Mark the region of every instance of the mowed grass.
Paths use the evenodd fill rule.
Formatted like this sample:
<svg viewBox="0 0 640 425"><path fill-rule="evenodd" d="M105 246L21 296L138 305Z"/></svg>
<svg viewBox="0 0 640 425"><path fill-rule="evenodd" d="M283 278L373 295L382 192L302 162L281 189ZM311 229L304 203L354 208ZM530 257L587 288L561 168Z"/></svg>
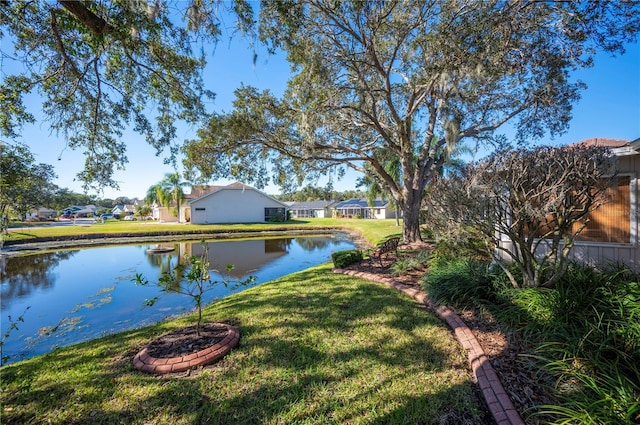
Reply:
<svg viewBox="0 0 640 425"><path fill-rule="evenodd" d="M130 221L108 220L104 223L98 221L94 224L57 226L51 226L44 223L24 224L24 226L11 228L2 237L5 242L19 241L24 242L34 241L38 238L44 238L79 235L90 235L133 236L137 234L156 233L171 235L182 233L186 235L202 233L230 233L289 232L297 230L324 231L331 229L356 230L372 243L378 242L386 236L395 235L401 235L403 227L395 226L395 220L379 220L339 219L327 218L325 219L300 219L292 220L282 223L256 223L205 225L161 223L150 221Z"/></svg>
<svg viewBox="0 0 640 425"><path fill-rule="evenodd" d="M205 309L205 320L232 323L240 329L241 343L219 362L189 376L156 377L136 371L132 365L132 358L138 350L156 336L193 322L192 316L83 343L1 368L2 423L98 424L103 423L152 424L364 424L466 423L479 423L483 409L476 398L463 351L444 324L431 313L398 291L361 279L332 273L330 265L326 264L267 283L213 303Z"/></svg>

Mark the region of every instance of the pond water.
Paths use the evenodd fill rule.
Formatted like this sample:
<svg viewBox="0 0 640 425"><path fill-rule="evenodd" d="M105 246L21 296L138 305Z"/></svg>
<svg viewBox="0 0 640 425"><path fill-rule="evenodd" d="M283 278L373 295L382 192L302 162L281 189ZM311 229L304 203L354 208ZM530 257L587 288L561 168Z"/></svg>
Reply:
<svg viewBox="0 0 640 425"><path fill-rule="evenodd" d="M202 255L206 248L200 241L186 242L162 242L158 246L174 248L173 253L153 254L146 251L157 244L124 245L61 251L32 255L0 258L0 297L1 311L0 315L3 363L8 363L51 351L56 348L117 332L149 325L169 317L193 311L193 301L189 296L168 292L163 293L156 285L140 286L131 281L139 273L152 283L157 281L163 272L172 268L187 255ZM241 280L251 276L257 278L251 285L233 288L218 284L205 294L205 303L286 275L329 261L332 252L355 247L346 234L338 233L333 235L293 237L245 240L219 240L206 242L210 269L225 272L228 264L235 266L230 273L232 280ZM144 302L158 296L158 301L151 307L144 307ZM215 281L222 281L225 277L213 271L211 278Z"/></svg>

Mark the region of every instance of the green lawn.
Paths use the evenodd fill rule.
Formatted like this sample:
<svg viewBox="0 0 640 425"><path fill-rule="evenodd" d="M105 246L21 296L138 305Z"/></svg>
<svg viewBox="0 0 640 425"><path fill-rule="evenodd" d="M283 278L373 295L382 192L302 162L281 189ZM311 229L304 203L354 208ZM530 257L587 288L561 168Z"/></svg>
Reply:
<svg viewBox="0 0 640 425"><path fill-rule="evenodd" d="M445 325L411 299L392 289L354 277L332 274L331 265L326 264L273 281L221 300L206 307L205 321L221 320L236 325L241 333L240 345L214 366L187 377L157 377L140 373L132 367L133 356L144 345L160 334L190 323L188 317L83 343L0 368L2 408L1 424L35 423L234 424L383 424L480 422L485 408L476 398L464 352ZM81 233L107 233L129 235L152 231L167 232L204 231L244 232L341 229L357 231L373 244L391 235L402 234L393 220L355 220L314 219L292 221L282 224L249 224L226 226L167 225L131 222L97 223L89 227L35 228L10 231L9 238L31 239Z"/></svg>
<svg viewBox="0 0 640 425"><path fill-rule="evenodd" d="M56 237L82 234L91 235L124 235L133 236L137 234L141 235L147 233L164 233L168 234L179 233L226 232L236 233L270 231L315 230L337 229L358 230L370 243L375 243L391 234L402 234L402 228L395 225L395 220L379 220L335 219L329 218L327 219L309 219L291 220L284 223L262 223L248 224L216 225L170 224L147 221L148 222L109 220L105 223L97 222L91 225L50 227L39 223L18 228L10 228L8 234L2 235L5 241L34 241L38 238Z"/></svg>
<svg viewBox="0 0 640 425"><path fill-rule="evenodd" d="M432 314L398 291L354 277L332 274L328 264L284 277L221 300L207 307L204 314L207 321L222 320L236 325L242 334L240 344L213 367L188 377L156 377L136 371L131 364L134 354L155 336L186 324L189 317L110 336L58 350L53 353L1 367L2 423L96 424L100 423L159 424L363 424L478 423L483 407L476 399L465 355L445 325Z"/></svg>

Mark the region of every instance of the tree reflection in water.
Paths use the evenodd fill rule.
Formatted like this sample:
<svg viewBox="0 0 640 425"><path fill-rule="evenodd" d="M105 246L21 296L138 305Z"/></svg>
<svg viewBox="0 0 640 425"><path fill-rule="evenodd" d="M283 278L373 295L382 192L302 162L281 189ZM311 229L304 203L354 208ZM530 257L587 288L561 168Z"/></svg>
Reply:
<svg viewBox="0 0 640 425"><path fill-rule="evenodd" d="M2 305L2 309L6 308L14 298L25 296L36 290L51 288L54 286L56 278L50 272L56 267L60 261L66 260L77 254L78 251L60 251L30 256L22 256L12 257L10 261L6 261L0 287L0 298Z"/></svg>
<svg viewBox="0 0 640 425"><path fill-rule="evenodd" d="M182 267L175 267L181 264L186 260L179 255L180 251L180 244L173 244L174 250L172 253L152 253L147 251L146 255L148 263L159 270L159 276L166 276L171 274L174 278L173 283L169 289L177 292L184 277L184 271Z"/></svg>
<svg viewBox="0 0 640 425"><path fill-rule="evenodd" d="M328 246L335 244L335 240L331 237L327 236L325 237L303 238L297 241L304 250L309 252L325 248Z"/></svg>
<svg viewBox="0 0 640 425"><path fill-rule="evenodd" d="M144 300L156 296L158 289L140 287L133 284L130 279L138 272L155 279L184 261L185 256L200 255L206 253L213 279L221 279L213 275L216 270L226 270L227 263L235 266L229 273L234 280L242 280L249 276L256 276L258 284L328 261L332 251L354 248L353 242L347 237L336 234L331 236L323 235L255 239L206 241L206 251L200 242L186 241L159 242L159 245L175 248L171 253L148 254L149 245L124 245L46 253L0 259L2 309L0 318L1 334L5 333L11 324L8 317L15 320L24 315L17 332L11 331L1 351L13 360L47 352L55 348L111 333L146 325L189 312L192 307L180 296L165 295L153 308L145 309L141 307ZM219 286L206 293L205 304L254 285L236 289ZM173 290L180 288L185 276L175 274ZM31 305L28 315L23 313Z"/></svg>

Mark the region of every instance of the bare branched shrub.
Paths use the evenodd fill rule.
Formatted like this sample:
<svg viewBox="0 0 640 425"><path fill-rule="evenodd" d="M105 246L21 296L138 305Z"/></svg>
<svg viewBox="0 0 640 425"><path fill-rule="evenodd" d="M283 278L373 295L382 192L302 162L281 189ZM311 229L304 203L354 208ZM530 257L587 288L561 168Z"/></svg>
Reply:
<svg viewBox="0 0 640 425"><path fill-rule="evenodd" d="M616 180L615 159L606 148L572 145L558 148L546 146L532 148L508 149L497 151L485 160L472 164L455 174L437 182L425 198L426 215L433 228L438 229L440 238L461 242L471 238L480 238L496 264L504 270L515 287L551 287L566 270L568 257L576 239L587 225L589 213L608 201L605 192ZM508 264L513 264L522 280L515 276Z"/></svg>

